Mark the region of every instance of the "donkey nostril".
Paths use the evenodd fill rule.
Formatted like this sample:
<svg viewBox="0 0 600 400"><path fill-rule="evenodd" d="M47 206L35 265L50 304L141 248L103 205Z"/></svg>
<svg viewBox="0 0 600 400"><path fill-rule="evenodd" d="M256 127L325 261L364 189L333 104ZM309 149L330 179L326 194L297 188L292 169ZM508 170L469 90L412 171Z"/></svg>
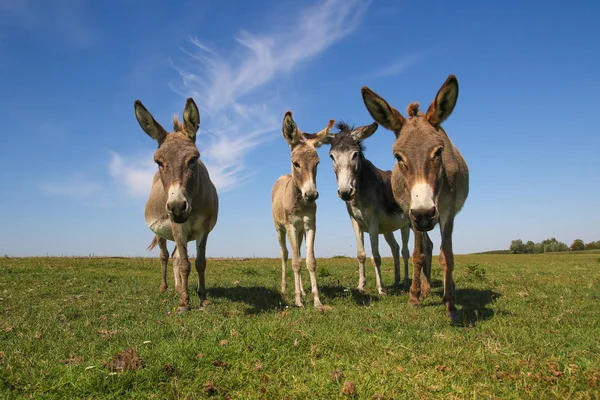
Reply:
<svg viewBox="0 0 600 400"><path fill-rule="evenodd" d="M171 209L170 205L167 201L166 206L167 211L169 211L170 213Z"/></svg>
<svg viewBox="0 0 600 400"><path fill-rule="evenodd" d="M188 209L188 203L186 200L184 203L184 210L182 211L187 211Z"/></svg>
<svg viewBox="0 0 600 400"><path fill-rule="evenodd" d="M319 195L318 190L315 194L315 200L318 199Z"/></svg>

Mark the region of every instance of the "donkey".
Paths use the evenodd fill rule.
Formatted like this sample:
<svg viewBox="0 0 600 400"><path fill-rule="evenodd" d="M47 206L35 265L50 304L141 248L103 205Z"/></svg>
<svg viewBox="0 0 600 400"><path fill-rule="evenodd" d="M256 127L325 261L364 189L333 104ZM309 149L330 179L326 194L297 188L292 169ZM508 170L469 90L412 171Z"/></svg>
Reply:
<svg viewBox="0 0 600 400"><path fill-rule="evenodd" d="M218 213L218 199L216 190L210 178L206 167L200 160L200 154L195 144L200 118L198 109L192 98L188 98L183 115L183 123L178 120L177 115L173 119L173 132L169 134L154 118L138 99L134 104L135 115L142 129L152 138L158 142L158 148L154 155L154 160L158 166L158 171L154 176L151 191L145 207L145 221L156 236L150 247L158 243L162 268L161 290L166 289L166 269L169 256L166 245L166 240L176 241L176 249L173 254L174 274L176 290L180 295L179 312L189 311L188 279L191 267L188 257L187 242L195 240L197 252L195 265L199 278L197 292L200 298L200 308L206 303L205 275L206 263L206 247L208 235L216 224Z"/></svg>
<svg viewBox="0 0 600 400"><path fill-rule="evenodd" d="M395 278L394 286L399 288L400 284L399 246L394 237L393 232L400 229L402 238L402 254L404 265L405 286L408 286L408 262L409 254L408 245L410 225L406 210L401 209L394 199L390 182L391 171L383 171L374 166L364 155L364 147L362 142L376 131L378 127L377 123L356 128L350 126L342 121L335 126L340 130L337 134L328 134L328 141L331 145L329 153L337 180L338 196L345 201L348 213L355 233L359 268L358 290L362 292L366 283L365 272L365 263L366 257L364 245L364 232L368 233L370 238L372 257L372 261L375 268L377 290L380 295L385 295L382 285L381 273L380 269L381 261L379 250L379 234L382 233L392 252L394 263Z"/></svg>
<svg viewBox="0 0 600 400"><path fill-rule="evenodd" d="M395 133L396 139L392 148L396 163L393 168L391 180L393 195L396 201L403 210L408 210L415 237L415 244L413 254L413 264L414 270L409 301L412 305L420 304L420 296L425 297L430 289L430 271L425 270L425 280L422 292L420 277L421 270L432 250L424 236L439 222L441 234L441 249L439 259L444 275L443 301L448 315L453 321L457 316L455 304L456 298L453 279L454 259L452 245L452 235L455 217L462 208L468 195L469 185L469 175L466 163L459 151L453 144L440 124L450 116L455 106L458 95L458 81L454 75L450 75L441 87L430 106L424 114L420 111L418 103L410 103L407 109L408 119L404 117L381 97L367 87L362 88L362 97L367 109L375 121Z"/></svg>
<svg viewBox="0 0 600 400"><path fill-rule="evenodd" d="M286 233L289 239L292 250L292 264L295 280L295 306L303 307L302 298L305 295L300 274L301 262L300 247L305 236L306 242L306 263L310 276L314 306L318 308L324 308L319 298L316 276L316 260L314 254L314 245L316 225L316 200L318 196L316 185L317 166L320 161L316 150L326 138L335 121L331 120L326 128L315 134L302 133L298 128L292 117L291 111L287 111L284 116L282 127L282 132L284 137L291 149L292 173L280 177L275 183L272 190L272 213L281 251L282 265L282 273L281 290L284 294L287 288L286 281L286 266L288 258L288 251L286 245Z"/></svg>

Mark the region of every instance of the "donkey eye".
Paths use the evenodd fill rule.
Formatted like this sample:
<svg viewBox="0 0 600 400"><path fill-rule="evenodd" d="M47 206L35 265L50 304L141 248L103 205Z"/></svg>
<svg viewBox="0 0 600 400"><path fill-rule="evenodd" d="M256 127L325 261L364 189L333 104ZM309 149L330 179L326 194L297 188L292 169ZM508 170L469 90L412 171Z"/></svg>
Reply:
<svg viewBox="0 0 600 400"><path fill-rule="evenodd" d="M155 163L159 166L157 167L161 168L163 167L163 163L159 160L155 160Z"/></svg>
<svg viewBox="0 0 600 400"><path fill-rule="evenodd" d="M441 147L437 149L434 154L434 158L438 159L441 158L442 154L444 148L442 147Z"/></svg>
<svg viewBox="0 0 600 400"><path fill-rule="evenodd" d="M403 163L404 161L401 155L397 154L394 155L394 156L398 163Z"/></svg>
<svg viewBox="0 0 600 400"><path fill-rule="evenodd" d="M300 168L300 164L297 162L293 162L294 167L299 169Z"/></svg>
<svg viewBox="0 0 600 400"><path fill-rule="evenodd" d="M194 166L198 160L199 159L195 157L191 159L190 159L187 164L190 168Z"/></svg>
<svg viewBox="0 0 600 400"><path fill-rule="evenodd" d="M353 160L357 158L359 153L358 152L354 152L352 156L352 158Z"/></svg>
<svg viewBox="0 0 600 400"><path fill-rule="evenodd" d="M331 154L329 155L332 161L335 162L335 158L333 154Z"/></svg>

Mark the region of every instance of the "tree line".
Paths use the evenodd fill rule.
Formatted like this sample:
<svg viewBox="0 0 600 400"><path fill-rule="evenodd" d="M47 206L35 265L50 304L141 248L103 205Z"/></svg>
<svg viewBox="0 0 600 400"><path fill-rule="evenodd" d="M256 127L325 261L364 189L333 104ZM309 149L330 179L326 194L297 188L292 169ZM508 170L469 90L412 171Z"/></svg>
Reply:
<svg viewBox="0 0 600 400"><path fill-rule="evenodd" d="M600 240L595 242L585 243L580 239L575 239L570 247L565 243L559 241L555 238L543 240L542 242L535 243L532 241L523 242L523 240L519 239L511 241L511 244L509 249L512 254L534 254L550 252L565 252L570 250L572 251L589 250L600 249Z"/></svg>

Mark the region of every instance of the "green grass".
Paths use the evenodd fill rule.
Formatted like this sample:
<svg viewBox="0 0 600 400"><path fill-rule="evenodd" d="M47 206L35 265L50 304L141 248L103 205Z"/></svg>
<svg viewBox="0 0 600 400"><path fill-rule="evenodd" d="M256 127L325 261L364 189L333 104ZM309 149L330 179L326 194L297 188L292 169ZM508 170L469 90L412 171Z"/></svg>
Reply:
<svg viewBox="0 0 600 400"><path fill-rule="evenodd" d="M353 290L357 282L357 262L350 258L318 259L321 300L333 309L320 313L307 298L305 309L293 308L293 282L290 269L287 297L280 294L280 261L276 259L208 260L207 285L210 304L201 312L194 292L191 312L180 316L173 311L178 302L169 277L169 293L159 294L160 266L156 259L1 258L0 262L0 398L230 398L234 399L431 398L598 398L600 389L600 259L597 253L536 255L473 255L456 257L455 279L463 326L451 326L441 304L440 267L434 265L432 293L418 309L407 305L407 294L389 289L386 298L376 296L373 269L367 269L367 292L363 295ZM105 365L114 355L134 347L143 361L143 369L113 373ZM388 285L394 278L390 259L384 259L383 277ZM354 383L355 393L342 393L345 381ZM303 268L303 280L308 286L309 278ZM194 270L191 282L198 281Z"/></svg>

